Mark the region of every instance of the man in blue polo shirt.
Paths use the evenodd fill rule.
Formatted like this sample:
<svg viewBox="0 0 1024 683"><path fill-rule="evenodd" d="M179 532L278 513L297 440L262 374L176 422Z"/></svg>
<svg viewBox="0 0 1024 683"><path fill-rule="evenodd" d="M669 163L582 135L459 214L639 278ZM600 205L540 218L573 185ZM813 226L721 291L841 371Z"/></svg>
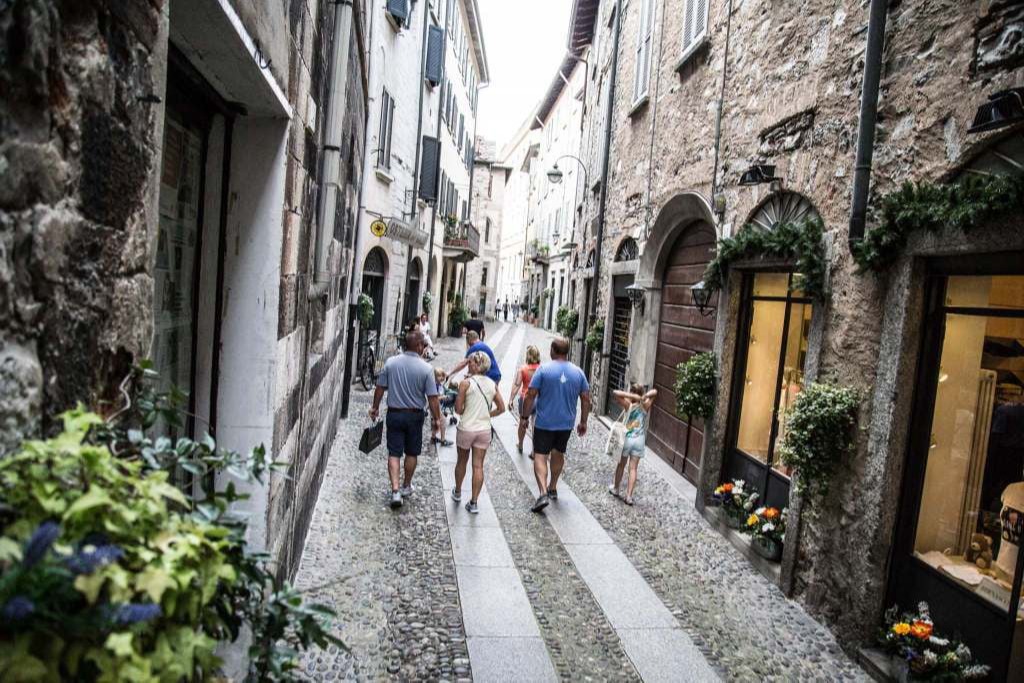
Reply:
<svg viewBox="0 0 1024 683"><path fill-rule="evenodd" d="M437 386L432 367L421 358L426 343L421 332L415 331L405 335L405 352L388 359L378 377L369 416L374 421L378 420L380 403L386 392L387 397L386 434L388 454L388 468L391 487L391 507L395 509L403 506L403 498L410 496L412 492L412 480L422 448L424 419L428 405L432 416L432 425L436 430L441 420ZM404 484L400 487L400 468L404 454Z"/></svg>
<svg viewBox="0 0 1024 683"><path fill-rule="evenodd" d="M583 371L568 360L569 340L557 337L552 342L550 349L551 361L536 370L531 381L521 413L528 416L536 405L536 411L533 440L534 450L534 472L540 494L531 510L539 513L552 501L558 501L557 482L562 472L568 443L574 425L580 437L586 436L591 403L589 383ZM576 427L577 401L581 404L581 419ZM550 483L548 462L550 456Z"/></svg>
<svg viewBox="0 0 1024 683"><path fill-rule="evenodd" d="M485 375L498 384L500 384L501 378L501 372L496 359L492 350L485 342L481 341L477 332L469 330L466 334L467 351L464 359L461 361L448 373L450 377L455 375L467 366L471 355L478 351L485 353L489 358L491 362L491 366Z"/></svg>

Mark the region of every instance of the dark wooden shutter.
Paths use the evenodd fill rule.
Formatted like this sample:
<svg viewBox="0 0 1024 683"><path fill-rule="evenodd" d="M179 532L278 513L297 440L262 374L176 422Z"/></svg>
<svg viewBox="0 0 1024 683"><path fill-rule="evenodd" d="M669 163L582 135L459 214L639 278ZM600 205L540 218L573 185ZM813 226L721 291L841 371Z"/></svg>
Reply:
<svg viewBox="0 0 1024 683"><path fill-rule="evenodd" d="M408 0L387 0L387 11L397 22L401 24L406 22L409 16L408 5Z"/></svg>
<svg viewBox="0 0 1024 683"><path fill-rule="evenodd" d="M426 67L426 80L433 87L442 82L444 66L444 31L440 27L430 26L428 30L428 37Z"/></svg>
<svg viewBox="0 0 1024 683"><path fill-rule="evenodd" d="M438 177L440 145L437 139L429 136L423 136L420 178L419 197L427 202L436 201L438 192Z"/></svg>

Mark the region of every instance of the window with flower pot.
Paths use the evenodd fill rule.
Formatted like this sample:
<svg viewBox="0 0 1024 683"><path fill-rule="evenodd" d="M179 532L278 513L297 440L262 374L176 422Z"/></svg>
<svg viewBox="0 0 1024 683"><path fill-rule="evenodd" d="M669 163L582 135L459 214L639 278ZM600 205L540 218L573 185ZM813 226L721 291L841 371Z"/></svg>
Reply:
<svg viewBox="0 0 1024 683"><path fill-rule="evenodd" d="M993 665L996 680L1002 680L1001 672L1024 671L1024 616L1019 599L1024 555L1018 551L1024 531L1024 274L1022 254L1013 270L988 274L938 273L929 278L923 352L905 478L903 507L890 594L903 608L927 600L937 623L959 633L983 663Z"/></svg>
<svg viewBox="0 0 1024 683"><path fill-rule="evenodd" d="M782 464L778 447L785 433L786 411L803 387L805 363L813 302L801 292L792 289L797 275L791 272L759 272L746 274L743 283L743 304L739 326L731 419L731 441L733 445L726 467L729 476L747 481L760 492L766 504L781 508L788 504L790 470Z"/></svg>

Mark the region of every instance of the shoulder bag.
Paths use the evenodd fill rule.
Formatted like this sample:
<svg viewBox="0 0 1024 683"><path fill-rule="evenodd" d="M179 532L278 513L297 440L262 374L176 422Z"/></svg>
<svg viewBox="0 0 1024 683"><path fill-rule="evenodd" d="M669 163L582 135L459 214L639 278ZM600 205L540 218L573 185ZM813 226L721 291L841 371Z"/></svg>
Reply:
<svg viewBox="0 0 1024 683"><path fill-rule="evenodd" d="M473 379L472 382L478 390L487 403L489 418L493 403L493 396L489 400L483 391L478 382ZM491 427L491 436L495 437L495 431L493 425L493 419L489 420ZM498 390L498 386L495 383L495 394Z"/></svg>
<svg viewBox="0 0 1024 683"><path fill-rule="evenodd" d="M626 420L628 419L629 409L624 409L620 418L611 425L605 449L606 456L613 458L621 458L624 447L626 432Z"/></svg>

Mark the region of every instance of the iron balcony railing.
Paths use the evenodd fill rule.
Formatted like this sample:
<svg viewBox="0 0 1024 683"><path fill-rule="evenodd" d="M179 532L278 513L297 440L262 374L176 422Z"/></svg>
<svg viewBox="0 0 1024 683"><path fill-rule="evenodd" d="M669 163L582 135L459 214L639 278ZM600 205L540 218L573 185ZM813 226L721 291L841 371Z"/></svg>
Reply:
<svg viewBox="0 0 1024 683"><path fill-rule="evenodd" d="M447 225L445 229L444 240L444 248L460 249L470 253L475 257L479 256L480 246L480 235L479 230L468 221L464 221L453 225Z"/></svg>

